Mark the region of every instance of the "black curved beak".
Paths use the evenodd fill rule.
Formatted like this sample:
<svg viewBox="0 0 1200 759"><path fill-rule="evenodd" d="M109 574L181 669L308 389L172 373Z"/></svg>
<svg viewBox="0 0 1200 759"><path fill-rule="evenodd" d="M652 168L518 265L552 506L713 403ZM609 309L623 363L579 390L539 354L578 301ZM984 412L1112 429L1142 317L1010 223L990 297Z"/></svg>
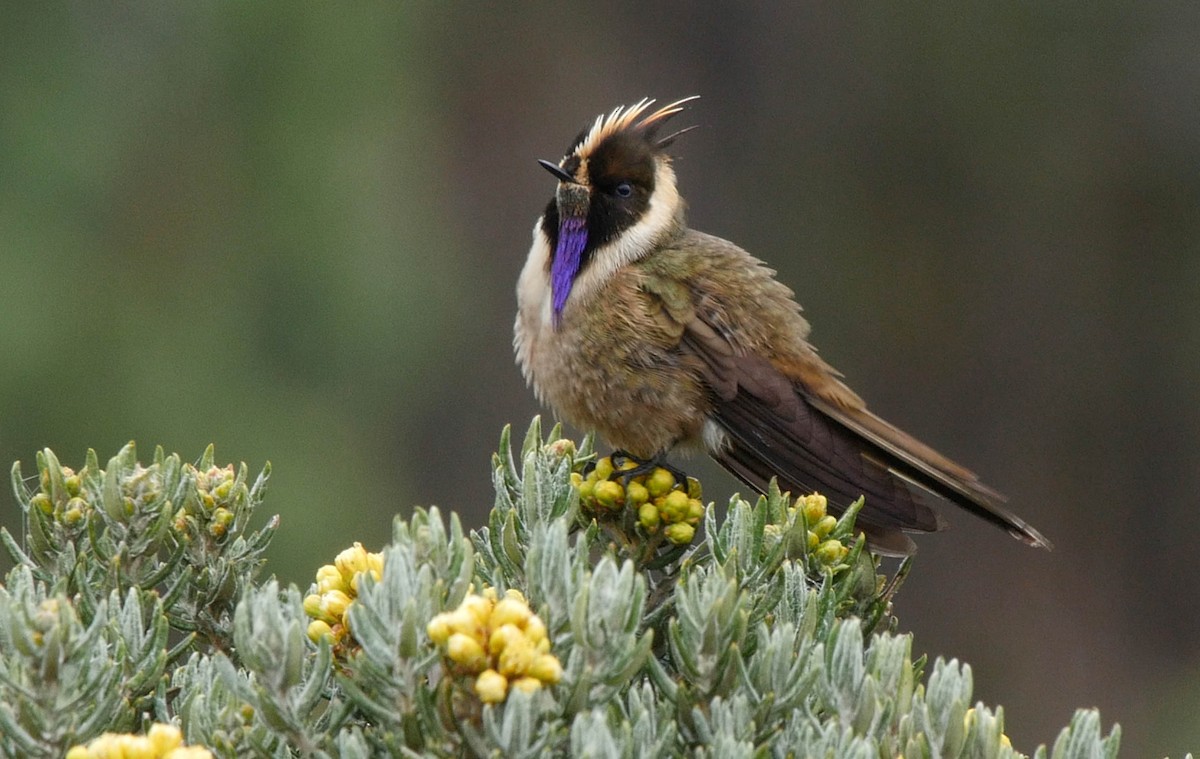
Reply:
<svg viewBox="0 0 1200 759"><path fill-rule="evenodd" d="M576 179L556 164L547 160L539 159L538 163L549 172L553 175L561 182L576 184Z"/></svg>

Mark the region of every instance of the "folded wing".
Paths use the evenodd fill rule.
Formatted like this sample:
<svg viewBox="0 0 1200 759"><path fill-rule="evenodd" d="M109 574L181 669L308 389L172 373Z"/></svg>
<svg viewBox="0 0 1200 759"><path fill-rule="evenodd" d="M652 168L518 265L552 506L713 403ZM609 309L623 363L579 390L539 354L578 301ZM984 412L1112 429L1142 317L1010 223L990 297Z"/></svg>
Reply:
<svg viewBox="0 0 1200 759"><path fill-rule="evenodd" d="M774 476L780 488L796 494L818 491L843 508L863 495L866 503L856 522L876 551L899 555L912 553L916 546L905 533L938 531L945 525L932 504L943 498L1009 532L1027 544L1048 548L1050 544L1038 531L1004 507L1004 497L982 484L974 474L867 411L864 405L815 354L804 366L780 368L762 356L739 354L721 332L693 310L685 326L680 348L710 390L713 406L711 421L720 432L724 444L709 453L739 479L763 493Z"/></svg>

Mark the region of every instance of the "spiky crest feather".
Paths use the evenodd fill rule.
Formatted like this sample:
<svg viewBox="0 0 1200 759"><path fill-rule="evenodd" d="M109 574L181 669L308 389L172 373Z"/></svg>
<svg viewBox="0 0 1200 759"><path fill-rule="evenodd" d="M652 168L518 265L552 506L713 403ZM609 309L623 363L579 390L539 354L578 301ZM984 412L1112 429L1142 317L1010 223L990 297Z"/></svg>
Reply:
<svg viewBox="0 0 1200 759"><path fill-rule="evenodd" d="M599 115L588 132L578 144L570 150L564 158L574 155L584 160L606 139L617 133L628 130L648 131L658 127L669 118L683 111L685 104L698 98L700 96L691 96L669 103L641 119L642 115L657 101L650 98L644 98L631 106L623 107L619 106L607 115ZM665 147L683 132L688 131L690 127L657 141L658 147Z"/></svg>

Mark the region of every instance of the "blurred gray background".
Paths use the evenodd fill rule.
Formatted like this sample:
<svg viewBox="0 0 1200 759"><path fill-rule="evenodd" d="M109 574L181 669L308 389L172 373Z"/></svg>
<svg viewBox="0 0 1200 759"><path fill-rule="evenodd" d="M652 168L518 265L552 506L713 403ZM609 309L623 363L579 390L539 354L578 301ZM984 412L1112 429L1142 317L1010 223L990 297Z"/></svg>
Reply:
<svg viewBox="0 0 1200 759"><path fill-rule="evenodd" d="M535 219L555 186L534 159L557 159L594 115L645 97L703 96L681 120L700 125L673 149L693 226L732 239L773 264L805 305L818 347L879 413L977 470L1058 545L1054 553L1037 552L954 512L951 532L922 539L919 560L896 605L902 628L916 632L917 651L971 662L979 699L1004 705L1011 738L1025 752L1052 738L1077 706L1094 706L1125 727L1125 756L1162 756L1200 748L1200 579L1194 558L1200 532L1200 6L1195 3L706 5L425 4L159 3L7 4L0 40L0 460L25 462L46 445L77 467L90 446L105 460L133 438L147 460L158 443L193 460L213 441L219 460L274 464L267 509L284 517L267 569L299 585L354 539L376 549L389 539L392 516L424 503L454 509L476 527L492 502L489 458L504 423L523 430L537 409L510 357L515 285ZM710 498L724 502L736 485L696 464ZM2 497L0 523L19 524L12 496Z"/></svg>

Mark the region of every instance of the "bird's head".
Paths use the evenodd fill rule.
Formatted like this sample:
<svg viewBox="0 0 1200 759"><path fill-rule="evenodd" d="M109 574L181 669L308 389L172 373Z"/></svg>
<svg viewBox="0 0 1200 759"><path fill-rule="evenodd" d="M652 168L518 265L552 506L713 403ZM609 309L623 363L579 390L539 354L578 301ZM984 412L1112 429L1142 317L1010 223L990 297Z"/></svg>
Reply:
<svg viewBox="0 0 1200 759"><path fill-rule="evenodd" d="M549 265L554 317L557 322L576 282L585 270L600 268L599 274L608 274L648 253L663 234L674 227L682 205L666 148L687 128L662 137L659 129L696 97L687 97L652 111L653 100L645 99L629 107L619 107L606 115L599 115L590 127L582 131L565 157L557 163L538 161L560 182L540 221L540 230L552 251Z"/></svg>

